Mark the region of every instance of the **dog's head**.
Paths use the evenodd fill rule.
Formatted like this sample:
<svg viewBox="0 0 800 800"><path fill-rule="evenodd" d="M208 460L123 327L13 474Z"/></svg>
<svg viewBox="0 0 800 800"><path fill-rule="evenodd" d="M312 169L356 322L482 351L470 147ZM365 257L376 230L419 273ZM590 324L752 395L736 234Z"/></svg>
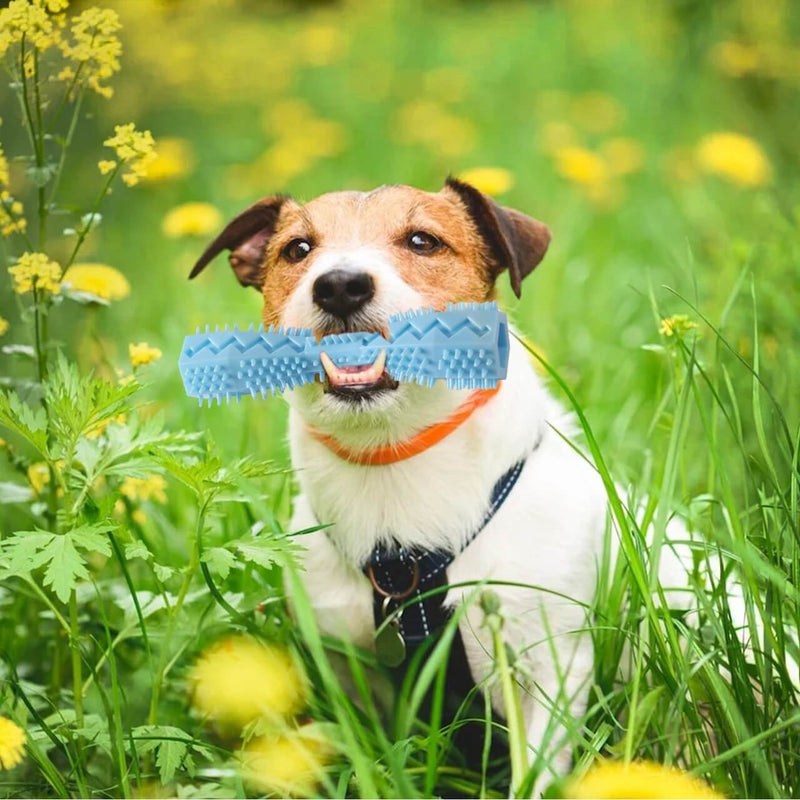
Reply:
<svg viewBox="0 0 800 800"><path fill-rule="evenodd" d="M365 330L386 333L389 316L419 307L444 310L450 302L486 302L494 297L496 280L507 271L513 290L519 297L523 280L543 258L551 236L545 224L499 204L469 185L450 178L439 193L430 193L406 186L387 185L369 193L343 192L325 194L302 206L289 197L275 196L260 200L233 219L203 253L191 273L194 278L221 250L230 250L229 261L240 284L258 289L264 297L264 323L312 329L318 338L333 333ZM424 402L432 412L444 403L444 387L423 388L413 384L398 385L379 363L341 370L326 362L326 381L291 391L289 401L314 422L346 424L349 419L365 422L364 415L383 419Z"/></svg>

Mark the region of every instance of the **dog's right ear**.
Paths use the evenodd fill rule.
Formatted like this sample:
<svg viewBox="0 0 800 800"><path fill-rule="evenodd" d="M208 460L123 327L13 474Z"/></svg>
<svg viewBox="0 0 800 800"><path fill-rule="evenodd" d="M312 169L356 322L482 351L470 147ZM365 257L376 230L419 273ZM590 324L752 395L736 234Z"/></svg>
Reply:
<svg viewBox="0 0 800 800"><path fill-rule="evenodd" d="M263 283L263 260L267 242L274 232L282 206L287 198L283 196L273 196L261 199L235 217L206 249L194 266L189 276L190 280L195 277L223 250L230 250L229 262L240 284L261 290Z"/></svg>

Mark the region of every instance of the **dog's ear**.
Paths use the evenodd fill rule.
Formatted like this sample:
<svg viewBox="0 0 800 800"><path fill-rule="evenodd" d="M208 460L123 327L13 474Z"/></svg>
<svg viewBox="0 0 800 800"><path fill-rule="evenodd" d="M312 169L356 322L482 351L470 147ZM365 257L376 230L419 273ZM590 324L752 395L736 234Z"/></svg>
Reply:
<svg viewBox="0 0 800 800"><path fill-rule="evenodd" d="M275 230L282 206L287 198L279 195L261 199L235 217L206 249L194 266L189 277L194 278L224 249L230 250L229 262L240 284L261 290L263 283L263 257L268 240Z"/></svg>
<svg viewBox="0 0 800 800"><path fill-rule="evenodd" d="M492 262L493 280L506 268L509 272L511 285L516 296L520 298L522 281L539 264L546 252L551 239L550 229L544 224L513 209L503 207L474 187L450 176L444 185L457 194L487 246Z"/></svg>

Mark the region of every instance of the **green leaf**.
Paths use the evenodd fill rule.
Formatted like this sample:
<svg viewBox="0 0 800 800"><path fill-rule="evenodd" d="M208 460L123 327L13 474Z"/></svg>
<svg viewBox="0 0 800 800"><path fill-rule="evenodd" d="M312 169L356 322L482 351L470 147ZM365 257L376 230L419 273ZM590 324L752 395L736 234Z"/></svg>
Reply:
<svg viewBox="0 0 800 800"><path fill-rule="evenodd" d="M44 408L40 405L35 408L25 403L13 392L0 392L0 425L21 435L40 452L43 456L47 457L47 417Z"/></svg>
<svg viewBox="0 0 800 800"><path fill-rule="evenodd" d="M76 585L79 579L87 579L89 575L82 558L76 549L71 536L67 534L59 536L55 536L45 550L49 563L44 575L44 584L52 588L59 600L65 603L69 600L70 593Z"/></svg>
<svg viewBox="0 0 800 800"><path fill-rule="evenodd" d="M58 164L54 162L39 166L31 166L25 171L28 177L37 188L41 188L47 185L57 172L58 168Z"/></svg>
<svg viewBox="0 0 800 800"><path fill-rule="evenodd" d="M170 567L153 562L153 568L156 575L160 581L164 582L173 576L175 570Z"/></svg>
<svg viewBox="0 0 800 800"><path fill-rule="evenodd" d="M205 550L202 557L202 561L210 566L209 567L223 579L227 578L231 568L235 561L235 556L231 551L221 547L215 547Z"/></svg>
<svg viewBox="0 0 800 800"><path fill-rule="evenodd" d="M134 728L131 733L137 753L141 755L156 750L156 764L159 769L161 783L169 783L174 777L176 772L186 760L190 745L197 751L202 752L201 748L193 746L193 739L188 733L177 727L160 725L147 725Z"/></svg>
<svg viewBox="0 0 800 800"><path fill-rule="evenodd" d="M124 551L126 560L130 560L140 558L147 561L150 558L151 554L146 545L141 541L136 541L126 544Z"/></svg>

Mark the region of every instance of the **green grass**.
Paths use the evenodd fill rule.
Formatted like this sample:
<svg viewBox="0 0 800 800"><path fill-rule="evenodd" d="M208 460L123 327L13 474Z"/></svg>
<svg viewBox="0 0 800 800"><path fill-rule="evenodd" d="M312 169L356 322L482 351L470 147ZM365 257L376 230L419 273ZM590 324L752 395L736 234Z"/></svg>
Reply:
<svg viewBox="0 0 800 800"><path fill-rule="evenodd" d="M160 232L163 215L178 203L203 199L230 216L257 197L281 190L306 199L326 191L400 181L436 191L446 174L477 166L505 166L516 182L500 200L548 222L554 243L517 302L503 285L501 299L520 329L544 354L548 382L581 423L576 447L594 461L606 485L622 549L587 618L596 653L588 713L566 727L578 774L599 756L650 759L688 769L731 797L800 796L800 692L792 677L800 622L800 404L795 377L800 367L800 212L796 69L731 77L714 65L715 45L732 39L798 57L800 17L790 3L519 3L171 4L119 1L125 55L111 101L87 95L42 249L64 264L74 241L59 233L90 207L103 182L96 166L114 124L132 121L160 136L189 141L196 165L184 178L129 189L117 183L79 259L113 264L131 280L131 296L106 308L67 302L47 307L49 380L42 386L29 356L0 352L2 382L29 405L0 399L0 434L11 446L0 459L0 713L17 721L29 735L25 762L0 774L0 796L241 796L245 791L231 755L240 742L202 722L187 702L187 669L210 642L233 630L292 644L302 656L314 688L309 714L340 749L319 789L322 796L507 796L510 783L525 791L546 765L477 697L469 710L514 756L467 763L453 742L455 727L430 718L425 691L438 695L448 638L413 666L388 709L373 695L372 656L321 638L301 592L294 623L285 614L281 574L303 537L287 537L293 487L285 438L285 404L279 399L201 410L185 399L175 364L183 335L200 323L254 321L261 306L256 292L240 290L222 260L191 285L184 280L205 238L168 239ZM642 169L618 179L619 198L601 207L561 174L541 141L549 123L567 121L593 152L614 136L632 137L645 151ZM264 119L286 99L304 99L320 118L340 124L343 142L292 176L257 161L276 138ZM699 139L714 131L737 131L757 141L771 160L773 180L763 187L742 187L696 168L679 181L669 165L690 158ZM685 519L696 561L690 587L699 616L668 612L654 569L672 516ZM34 345L30 296L16 296L0 277L0 315L12 323L0 344ZM2 88L1 142L8 158L30 152L11 89ZM127 344L145 340L165 352L161 361L136 372L141 386L112 386L113 367L129 372ZM608 94L623 111L609 131L589 130L578 100L586 91ZM423 99L448 118L438 141L419 141L419 127L403 126L403 109ZM125 476L165 475L167 502L120 497ZM747 610L749 654L733 622L727 586L739 581ZM20 161L12 161L12 186L34 221L37 197ZM53 481L35 498L25 477L30 464L46 461ZM673 338L659 334L660 320L681 313L698 325ZM86 439L88 429L126 412L119 436ZM522 691L502 657L493 676L509 699ZM12 236L2 240L9 264L26 248ZM359 702L338 675L343 662ZM18 532L50 531L46 539Z"/></svg>

